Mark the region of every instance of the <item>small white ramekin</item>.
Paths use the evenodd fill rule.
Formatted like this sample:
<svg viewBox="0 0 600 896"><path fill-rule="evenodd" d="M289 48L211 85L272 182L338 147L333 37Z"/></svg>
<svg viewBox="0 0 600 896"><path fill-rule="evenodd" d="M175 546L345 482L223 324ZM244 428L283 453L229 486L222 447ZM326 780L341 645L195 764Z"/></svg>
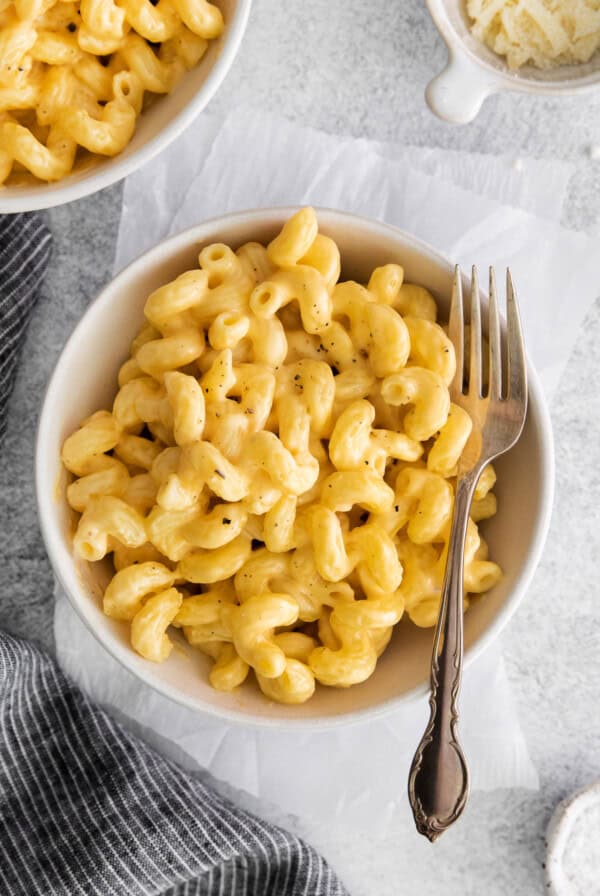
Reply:
<svg viewBox="0 0 600 896"><path fill-rule="evenodd" d="M86 416L101 408L111 408L119 366L129 355L130 342L143 320L143 308L148 294L184 271L197 266L198 251L215 240L236 247L249 240L270 241L295 209L268 209L237 213L203 223L163 242L132 263L102 290L83 316L63 350L49 384L40 417L36 451L36 486L41 527L51 564L73 607L104 647L131 672L153 688L189 708L234 721L271 726L322 728L378 716L427 694L433 632L402 622L369 681L349 689L318 688L314 697L303 706L285 706L267 701L250 680L234 693L215 692L208 683L209 659L182 641L167 662L158 665L143 659L129 645L129 625L110 619L102 613L102 589L110 577L108 562L93 565L74 557L72 542L73 518L64 496L68 477L60 462L61 445ZM470 663L501 631L524 596L541 554L549 523L554 483L553 441L549 417L538 378L530 368L528 417L523 435L513 450L497 460L499 513L484 526L492 557L502 565L505 574L501 583L481 600L474 601L465 618L466 663ZM341 250L344 277L365 281L374 267L393 261L404 265L406 280L426 285L438 299L442 317L447 316L453 278L453 264L422 241L390 226L338 211L317 211L321 232L335 239Z"/></svg>
<svg viewBox="0 0 600 896"><path fill-rule="evenodd" d="M593 895L591 890L585 890L583 880L569 878L565 866L568 862L570 850L572 846L571 836L577 828L578 822L585 821L586 814L595 810L596 819L600 808L600 779L563 800L557 807L548 825L546 845L547 850L545 871L547 896L576 896L577 892ZM600 839L600 831L596 828L586 827L584 836L589 845L593 845L589 854L579 857L592 868L597 881L600 870L597 866L598 851L597 846ZM593 893L599 892L594 888Z"/></svg>
<svg viewBox="0 0 600 896"><path fill-rule="evenodd" d="M223 34L216 40L210 42L208 50L198 66L186 74L171 94L157 98L138 120L133 138L124 151L112 158L95 158L89 167L76 167L69 176L57 182L48 184L38 183L0 187L0 213L14 213L57 206L96 192L120 180L139 168L163 150L183 132L206 106L222 82L231 66L240 46L248 20L252 0L219 0L226 24Z"/></svg>
<svg viewBox="0 0 600 896"><path fill-rule="evenodd" d="M437 116L450 123L468 123L476 117L486 97L493 93L505 91L515 91L533 94L562 96L585 93L600 88L600 53L587 64L556 67L548 70L540 70L530 66L514 71L510 70L503 58L494 53L471 34L465 0L426 0L429 12L448 48L448 63L445 69L430 82L426 90L427 104Z"/></svg>

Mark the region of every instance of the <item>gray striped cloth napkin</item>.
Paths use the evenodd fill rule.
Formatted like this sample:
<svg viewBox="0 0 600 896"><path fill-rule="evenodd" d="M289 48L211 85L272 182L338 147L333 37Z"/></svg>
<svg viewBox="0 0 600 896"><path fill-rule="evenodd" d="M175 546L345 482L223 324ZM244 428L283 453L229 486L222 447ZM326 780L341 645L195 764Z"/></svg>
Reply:
<svg viewBox="0 0 600 896"><path fill-rule="evenodd" d="M127 732L62 674L53 660L35 646L0 631L0 892L5 896L215 896L342 896L348 893L324 860L300 839L234 806L207 784L164 759ZM6 426L6 408L25 331L50 256L51 236L37 215L0 216L0 435Z"/></svg>

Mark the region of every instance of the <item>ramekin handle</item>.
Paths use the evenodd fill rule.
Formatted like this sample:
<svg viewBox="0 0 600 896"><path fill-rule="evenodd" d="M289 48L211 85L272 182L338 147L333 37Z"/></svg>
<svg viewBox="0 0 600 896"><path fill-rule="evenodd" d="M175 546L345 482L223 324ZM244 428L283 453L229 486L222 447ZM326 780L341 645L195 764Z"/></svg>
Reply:
<svg viewBox="0 0 600 896"><path fill-rule="evenodd" d="M449 60L446 68L428 84L425 95L427 103L432 112L440 118L452 124L465 124L474 120L480 110L484 100L496 89L497 84L467 58L450 50Z"/></svg>

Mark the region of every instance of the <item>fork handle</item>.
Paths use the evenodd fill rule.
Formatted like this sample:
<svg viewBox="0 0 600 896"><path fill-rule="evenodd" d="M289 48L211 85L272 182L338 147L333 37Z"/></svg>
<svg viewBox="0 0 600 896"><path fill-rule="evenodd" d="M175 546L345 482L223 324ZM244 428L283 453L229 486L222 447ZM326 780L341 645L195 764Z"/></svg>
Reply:
<svg viewBox="0 0 600 896"><path fill-rule="evenodd" d="M439 616L435 633L431 671L430 720L414 756L409 777L409 798L418 831L433 842L459 818L466 804L469 787L468 769L458 738L458 699L462 668L463 648L463 583L464 549L471 502L477 478L472 473L458 479Z"/></svg>

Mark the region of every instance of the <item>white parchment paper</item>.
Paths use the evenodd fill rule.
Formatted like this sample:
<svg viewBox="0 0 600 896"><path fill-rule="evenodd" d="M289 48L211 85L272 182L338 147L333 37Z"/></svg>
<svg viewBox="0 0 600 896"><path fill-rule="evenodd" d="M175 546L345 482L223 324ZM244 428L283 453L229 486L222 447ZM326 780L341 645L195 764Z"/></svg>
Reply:
<svg viewBox="0 0 600 896"><path fill-rule="evenodd" d="M405 147L331 136L272 118L254 110L237 110L224 120L204 114L170 149L126 181L116 257L115 271L166 236L216 215L259 206L310 204L343 209L383 220L416 234L463 265L511 267L520 298L530 355L541 375L548 397L553 393L588 307L600 291L600 255L597 239L561 228L559 221L571 169L568 164ZM405 793L408 767L428 714L425 702L396 711L384 720L323 733L288 733L233 725L187 711L149 689L117 664L94 639L59 592L56 601L55 630L58 657L64 669L98 700L163 750L191 767L199 764L218 778L263 800L314 823L345 824L372 832L394 824L401 831L409 822ZM518 721L499 647L494 645L466 672L461 703L461 730L475 789L515 786L537 787L537 780Z"/></svg>

